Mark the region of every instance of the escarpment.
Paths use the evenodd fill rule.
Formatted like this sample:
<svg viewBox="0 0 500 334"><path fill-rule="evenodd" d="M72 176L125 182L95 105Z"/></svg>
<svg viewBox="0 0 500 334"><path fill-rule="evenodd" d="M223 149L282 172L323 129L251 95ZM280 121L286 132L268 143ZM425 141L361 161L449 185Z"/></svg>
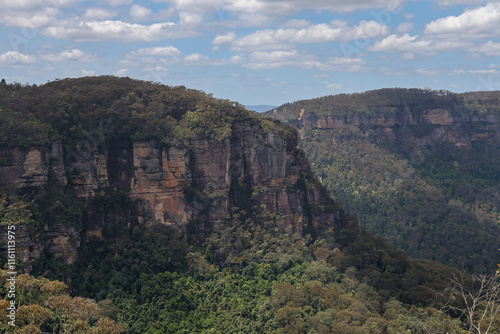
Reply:
<svg viewBox="0 0 500 334"><path fill-rule="evenodd" d="M25 144L21 145L5 144L0 149L0 191L3 195L22 194L36 198L37 194L50 188L67 189L82 206L81 221L73 222L47 217L35 232L24 231L20 237L19 248L25 272L31 270L33 261L42 257L54 258L67 264L74 263L82 244L89 241L113 239L111 225L126 228L134 224L164 224L191 233L194 237L203 239L214 223L223 222L236 208L250 212L257 207L278 215L277 228L287 234L331 234L342 224L342 211L313 176L306 158L298 148L295 131L278 123L260 119L242 108L233 107L232 103L225 102L221 105L193 108L187 116L177 115L178 119L171 118L168 113L157 115L143 127L166 121L170 127L156 135L136 135L143 128L139 127L134 134L117 137L115 127L111 132L101 126L66 137L60 132L57 139L49 139L42 145ZM110 196L123 196L130 201L123 209L128 220L117 222L108 200ZM142 108L149 108L136 102L128 105L119 112L128 113L129 105L131 118ZM216 113L221 119L211 128L206 124L215 118L204 118L205 113ZM117 100L130 98L131 94L124 91ZM116 113L118 103L115 99L112 113ZM230 108L230 116L224 115L224 108ZM97 113L95 117L117 117ZM80 118L86 117L86 111L82 109ZM153 87L160 92L163 87ZM70 130L79 127L76 123ZM164 103L163 111L169 104ZM207 99L204 95L197 99Z"/></svg>
<svg viewBox="0 0 500 334"><path fill-rule="evenodd" d="M286 104L265 114L298 128L301 147L309 156L312 165L326 186L336 194L336 198L347 212L356 216L361 226L373 234L384 237L393 247L401 249L411 256L430 259L480 272L488 270L489 263L495 262L498 252L500 211L498 206L500 165L500 92L476 92L457 94L451 92L416 89L382 89L363 93L334 95Z"/></svg>
<svg viewBox="0 0 500 334"><path fill-rule="evenodd" d="M335 140L348 140L356 137L379 143L398 144L404 141L425 145L449 144L455 147L467 149L476 141L492 140L500 138L499 94L492 92L486 92L455 94L447 92L412 89L384 89L358 94L329 96L316 99L300 101L290 104L286 104L272 111L266 113L267 116L279 119L299 129L310 128L336 131Z"/></svg>

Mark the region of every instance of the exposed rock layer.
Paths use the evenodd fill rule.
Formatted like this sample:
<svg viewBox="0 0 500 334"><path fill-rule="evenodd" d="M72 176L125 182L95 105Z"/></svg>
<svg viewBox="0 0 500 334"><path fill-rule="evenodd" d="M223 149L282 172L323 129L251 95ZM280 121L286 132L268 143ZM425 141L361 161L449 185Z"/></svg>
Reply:
<svg viewBox="0 0 500 334"><path fill-rule="evenodd" d="M278 228L288 234L326 233L333 232L340 219L341 214L322 188L311 176L309 166L301 151L296 149L296 138L288 143L278 132L264 131L258 122L241 122L233 124L233 135L230 139L218 141L198 136L194 137L190 148L163 146L152 140L132 143L120 142L100 143L80 142L76 150L63 154L61 142L55 142L49 147L2 149L0 155L3 163L0 167L0 189L4 191L33 191L46 187L52 175L56 178L61 186L70 185L78 196L89 203L88 220L82 225L51 221L44 227L43 238L36 238L24 232L20 235L18 251L21 255L25 270L30 271L32 260L45 256L53 256L68 264L75 262L81 242L100 240L108 237L103 232L109 219L97 209L94 199L114 191L126 191L133 201L139 222L146 224L159 223L170 225L185 230L190 222L201 234L209 230L210 224L217 221L223 221L235 207L250 210L254 207L264 207L271 212L280 214Z"/></svg>
<svg viewBox="0 0 500 334"><path fill-rule="evenodd" d="M421 111L414 111L407 107L392 113L375 112L371 115L354 112L344 116L324 115L318 115L312 110L303 109L296 120L287 120L292 125L299 128L310 127L322 129L356 129L361 130L360 134L374 141L387 141L392 142L398 138L407 138L422 143L448 143L458 147L468 148L473 141L498 138L500 134L500 121L498 113L489 112L474 114L456 110L450 110L442 108L428 109ZM268 114L272 117L273 113Z"/></svg>

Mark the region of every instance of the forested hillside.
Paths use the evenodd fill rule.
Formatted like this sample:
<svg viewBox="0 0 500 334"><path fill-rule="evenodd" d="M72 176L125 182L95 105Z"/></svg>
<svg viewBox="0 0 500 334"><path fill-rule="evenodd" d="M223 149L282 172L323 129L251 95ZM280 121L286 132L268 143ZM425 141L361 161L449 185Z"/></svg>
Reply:
<svg viewBox="0 0 500 334"><path fill-rule="evenodd" d="M500 92L486 92L455 94L450 92L412 89L387 89L357 94L331 96L284 105L268 114L300 129L300 143L325 186L330 189L348 212L358 217L360 225L373 234L381 236L393 246L417 257L436 260L459 268L464 267L477 272L486 272L498 256L497 247L500 243Z"/></svg>
<svg viewBox="0 0 500 334"><path fill-rule="evenodd" d="M12 269L7 256L7 229L16 229L16 298L9 297L11 274L0 271L2 306L14 300L17 307L15 327L5 306L0 311L0 331L8 333L308 333L460 333L477 325L484 329L500 328L497 312L498 301L489 293L499 286L489 286L478 296L492 303L464 311L464 292L470 291L473 277L437 262L413 259L389 246L382 238L371 236L334 200L312 171L302 149L297 148L296 130L277 121L265 120L234 102L216 99L202 92L124 78L97 77L59 80L39 87L0 83L0 226L1 232L0 263L4 269ZM303 130L302 136L320 139L318 129ZM429 186L426 174L416 179L424 190ZM381 198L371 209L389 210ZM345 183L357 181L347 173ZM387 155L387 165L398 157ZM494 272L495 262L490 262L490 273ZM485 317L474 317L485 310ZM320 155L323 146L317 142Z"/></svg>

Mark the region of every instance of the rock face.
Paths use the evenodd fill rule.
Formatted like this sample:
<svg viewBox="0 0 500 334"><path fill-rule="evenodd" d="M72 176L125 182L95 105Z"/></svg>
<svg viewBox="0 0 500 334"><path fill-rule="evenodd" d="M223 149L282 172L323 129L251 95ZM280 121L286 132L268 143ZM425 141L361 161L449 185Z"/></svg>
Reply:
<svg viewBox="0 0 500 334"><path fill-rule="evenodd" d="M313 178L307 161L301 151L297 149L297 137L287 140L277 131L264 131L259 122L250 121L233 123L232 137L223 141L217 141L206 137L194 136L190 147L163 146L154 141L93 143L81 141L74 151L63 153L61 142L54 142L49 147L17 148L0 150L0 190L13 192L40 189L47 186L49 177L54 176L61 185L70 185L78 196L89 204L97 197L117 190L126 192L132 200L139 222L145 224L161 223L185 230L190 223L201 238L209 229L211 223L223 221L235 207L251 211L253 207L262 207L280 216L279 227L283 232L291 234L324 233L334 232L340 223L342 213L320 184ZM81 244L90 240L102 240L106 238L103 227L108 223L105 216L95 213L95 200L88 210L89 220L80 227L55 221L44 226L43 241L24 231L18 249L23 261L25 271L31 270L31 264L34 259L50 255L70 264L75 261Z"/></svg>
<svg viewBox="0 0 500 334"><path fill-rule="evenodd" d="M4 148L0 147L0 190L10 190L32 188L42 187L46 185L50 172L63 183L67 182L66 176L64 171L62 147L60 142L55 142L49 147L17 148Z"/></svg>
<svg viewBox="0 0 500 334"><path fill-rule="evenodd" d="M407 106L392 113L373 112L369 115L362 113L350 113L344 116L317 115L313 110L302 109L297 121L288 119L288 123L300 129L306 127L325 129L353 129L362 130L356 134L373 141L386 141L391 142L403 138L413 140L421 144L431 143L448 143L458 147L469 148L474 141L491 139L500 137L500 120L497 113L489 112L474 115L460 110L451 110L442 108L428 109L420 111L411 110ZM335 140L342 140L341 136Z"/></svg>

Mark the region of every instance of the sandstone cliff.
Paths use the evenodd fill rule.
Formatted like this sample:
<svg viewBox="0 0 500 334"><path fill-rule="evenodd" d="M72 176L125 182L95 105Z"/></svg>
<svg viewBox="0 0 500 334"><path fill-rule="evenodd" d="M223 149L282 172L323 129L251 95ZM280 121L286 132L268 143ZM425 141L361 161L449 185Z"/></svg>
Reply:
<svg viewBox="0 0 500 334"><path fill-rule="evenodd" d="M401 105L390 112L373 110L369 112L359 112L355 110L339 116L335 111L335 105L331 106L331 114L325 113L318 114L313 105L308 107L301 108L295 119L291 113L285 117L286 122L300 129L307 127L321 129L332 129L339 130L336 140L350 139L354 136L362 137L371 141L386 142L393 143L397 140L410 140L422 144L435 144L446 143L458 147L469 148L473 142L500 138L500 120L499 113L495 111L488 111L466 110L457 105L446 108L412 108L408 105ZM266 114L272 118L284 119L279 110Z"/></svg>
<svg viewBox="0 0 500 334"><path fill-rule="evenodd" d="M412 142L420 146L429 145L450 144L455 147L469 149L474 141L497 140L500 136L500 94L496 92L476 92L457 94L446 91L392 88L352 94L344 94L329 96L286 104L266 113L266 116L280 120L296 128L334 129L334 141L343 141L356 137L366 139L372 142L385 142L391 145L398 145L402 142Z"/></svg>
<svg viewBox="0 0 500 334"><path fill-rule="evenodd" d="M3 163L0 167L0 190L4 193L34 193L47 187L49 182L56 182L61 187L69 186L80 199L87 204L87 219L78 224L50 219L38 235L29 235L25 230L20 235L18 250L25 270L29 271L34 259L50 256L69 264L76 260L80 245L87 241L103 240L110 237L105 231L109 219L100 207L99 198L111 192L121 191L127 193L131 200L139 223L144 224L162 223L186 231L188 223L193 227L197 237L203 238L214 222L222 222L231 212L234 206L248 211L255 207L262 207L281 216L278 228L284 233L302 235L320 233L327 234L333 232L340 223L342 213L325 191L312 176L308 163L301 151L296 148L297 140L295 135L285 139L279 130L263 127L258 119L246 122L235 122L231 125L233 134L225 140L220 141L199 135L193 137L190 147L168 146L153 139L145 141L112 141L102 142L89 138L78 142L74 149L64 151L60 141L52 142L48 146L21 148L3 148L0 152ZM134 217L130 216L123 228L133 223Z"/></svg>

